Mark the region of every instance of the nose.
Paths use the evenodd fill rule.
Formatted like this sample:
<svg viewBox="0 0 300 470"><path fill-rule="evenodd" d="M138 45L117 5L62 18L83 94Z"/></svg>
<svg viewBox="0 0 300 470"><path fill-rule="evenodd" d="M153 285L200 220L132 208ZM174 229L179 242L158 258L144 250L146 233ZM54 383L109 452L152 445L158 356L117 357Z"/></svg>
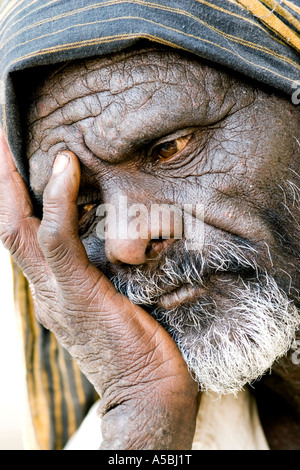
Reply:
<svg viewBox="0 0 300 470"><path fill-rule="evenodd" d="M126 264L135 265L144 264L147 260L146 253L149 240L118 240L106 239L105 246L106 256L111 263L118 264Z"/></svg>
<svg viewBox="0 0 300 470"><path fill-rule="evenodd" d="M122 206L122 211L118 206L118 210L108 211L106 220L108 228L105 238L105 250L107 259L112 263L120 265L121 264L137 265L146 263L150 259L156 257L161 251L181 237L182 231L182 225L181 216L179 217L178 210L167 204L149 204L147 205L135 204L126 207Z"/></svg>

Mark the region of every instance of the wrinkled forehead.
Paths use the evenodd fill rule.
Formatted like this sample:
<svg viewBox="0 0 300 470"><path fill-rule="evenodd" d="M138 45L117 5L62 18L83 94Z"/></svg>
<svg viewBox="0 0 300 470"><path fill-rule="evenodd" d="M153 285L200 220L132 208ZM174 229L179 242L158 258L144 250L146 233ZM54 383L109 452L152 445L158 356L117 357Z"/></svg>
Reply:
<svg viewBox="0 0 300 470"><path fill-rule="evenodd" d="M231 83L237 81L231 74L205 61L185 52L165 47L161 47L155 46L141 47L107 56L62 64L44 69L32 82L32 90L26 103L30 111L27 117L29 125L35 121L74 101L94 93L102 93L102 98L105 104L105 93L113 98L125 93L135 87L139 87L153 91L164 84L175 85L184 84L188 92L192 94L193 86L204 87L206 92L214 92L215 95L219 93L221 88L229 88ZM133 105L137 97L129 95L127 105Z"/></svg>
<svg viewBox="0 0 300 470"><path fill-rule="evenodd" d="M72 150L84 162L84 156L90 155L96 162L115 163L124 162L148 146L167 136L173 136L179 130L210 126L222 121L225 116L232 115L252 105L259 95L264 98L266 92L224 70L192 55L163 47L151 47L127 50L110 56L66 63L52 68L35 77L35 83L27 103L26 124L27 145L26 154L30 162L31 175L35 175L35 185L31 182L36 191L42 192L50 173L54 159L59 151ZM275 103L271 100L268 110L271 121Z"/></svg>
<svg viewBox="0 0 300 470"><path fill-rule="evenodd" d="M72 148L80 158L87 147L95 156L102 159L124 160L126 154L176 130L195 126L202 122L209 124L217 121L234 107L237 101L242 104L249 98L246 92L246 86L231 75L192 55L169 48L157 46L130 49L113 55L60 64L40 71L32 77L31 90L23 107L24 115L24 129L27 143L26 156L30 160L31 176L34 172L36 182L35 187L43 188L48 177L54 158L58 151ZM76 139L76 149L73 144Z"/></svg>
<svg viewBox="0 0 300 470"><path fill-rule="evenodd" d="M25 107L28 111L25 118L29 140L26 158L31 158L41 143L48 139L48 129L62 129L72 125L82 132L89 141L89 147L97 156L100 138L104 143L105 149L101 149L107 154L111 153L115 159L119 153L123 158L127 148L130 153L133 144L139 145L167 134L181 123L186 127L194 125L196 112L199 121L206 116L209 121L215 120L217 115L229 110L237 103L242 105L249 91L253 92L253 88L224 71L192 55L166 48L157 46L129 50L111 56L72 62L58 66L38 77L32 93ZM97 132L92 132L91 126L97 126ZM95 138L97 133L97 142L92 142Z"/></svg>
<svg viewBox="0 0 300 470"><path fill-rule="evenodd" d="M212 173L212 158L216 153L215 161L225 161L223 153L226 146L226 165L235 156L243 174L242 185L245 169L259 167L266 159L268 170L259 175L268 174L272 166L281 172L291 157L282 158L275 148L284 145L283 154L291 146L290 134L299 122L291 103L278 97L273 92L257 88L254 84L241 79L222 69L188 54L169 49L153 47L144 49L133 49L107 57L95 58L61 64L38 76L28 101L27 126L27 146L26 153L29 160L31 188L40 201L51 174L53 161L59 152L69 150L76 154L82 165L82 187L103 189L112 179L111 175L118 173L116 180L124 180L128 175L128 184L133 185L131 175L140 172L139 187L145 187L147 183L141 168L146 156L159 144L183 137L176 133L189 130L188 136L196 129L203 135L208 135L213 126L220 130L209 139L210 153L207 159L209 169L208 173ZM185 178L185 168L168 169L169 174L164 173L163 178ZM191 153L191 159L198 155L196 147ZM251 165L245 163L247 152L250 156ZM196 168L200 156L190 163ZM258 140L261 144L255 152ZM199 150L203 144L199 140ZM273 144L275 134L277 143ZM292 121L287 125L289 117Z"/></svg>

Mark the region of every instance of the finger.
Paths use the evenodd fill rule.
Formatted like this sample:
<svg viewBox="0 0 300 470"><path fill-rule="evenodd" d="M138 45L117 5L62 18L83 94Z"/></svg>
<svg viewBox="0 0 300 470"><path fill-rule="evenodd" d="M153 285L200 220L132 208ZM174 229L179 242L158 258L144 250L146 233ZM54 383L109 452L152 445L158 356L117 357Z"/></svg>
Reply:
<svg viewBox="0 0 300 470"><path fill-rule="evenodd" d="M77 158L72 152L67 151L57 156L54 163L52 175L45 189L43 197L43 217L38 235L38 240L48 264L58 281L61 277L64 281L71 277L70 274L76 272L78 277L80 272L85 270L90 264L85 250L78 235L78 214L77 201L81 174L79 162Z"/></svg>
<svg viewBox="0 0 300 470"><path fill-rule="evenodd" d="M35 216L31 199L25 183L17 170L4 134L0 127L0 231L0 238L6 249L7 248L17 263L28 277L33 270L36 274L42 270L41 265L43 256L38 244L37 238L37 234L40 222Z"/></svg>

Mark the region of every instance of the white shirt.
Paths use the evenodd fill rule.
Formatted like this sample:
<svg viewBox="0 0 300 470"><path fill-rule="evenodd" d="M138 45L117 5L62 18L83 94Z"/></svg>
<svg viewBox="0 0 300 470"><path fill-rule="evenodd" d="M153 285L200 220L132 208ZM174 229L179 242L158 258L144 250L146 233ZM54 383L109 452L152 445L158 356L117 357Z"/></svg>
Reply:
<svg viewBox="0 0 300 470"><path fill-rule="evenodd" d="M269 450L268 444L261 425L255 399L250 393L247 388L236 396L228 395L218 398L212 394L202 394L199 411L197 417L196 430L192 448L194 450ZM66 445L65 450L98 450L101 444L101 421L97 413L99 404L97 401L91 409L79 428Z"/></svg>

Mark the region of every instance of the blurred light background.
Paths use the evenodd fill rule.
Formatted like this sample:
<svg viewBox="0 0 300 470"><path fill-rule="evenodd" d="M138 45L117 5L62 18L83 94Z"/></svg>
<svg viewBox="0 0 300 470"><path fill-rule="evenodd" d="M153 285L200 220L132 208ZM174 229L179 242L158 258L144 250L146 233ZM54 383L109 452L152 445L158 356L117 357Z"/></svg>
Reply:
<svg viewBox="0 0 300 470"><path fill-rule="evenodd" d="M22 428L23 418L22 411L24 400L24 385L21 355L21 345L18 337L17 326L13 303L13 294L10 256L0 243L0 349L0 446L0 450L23 450Z"/></svg>

